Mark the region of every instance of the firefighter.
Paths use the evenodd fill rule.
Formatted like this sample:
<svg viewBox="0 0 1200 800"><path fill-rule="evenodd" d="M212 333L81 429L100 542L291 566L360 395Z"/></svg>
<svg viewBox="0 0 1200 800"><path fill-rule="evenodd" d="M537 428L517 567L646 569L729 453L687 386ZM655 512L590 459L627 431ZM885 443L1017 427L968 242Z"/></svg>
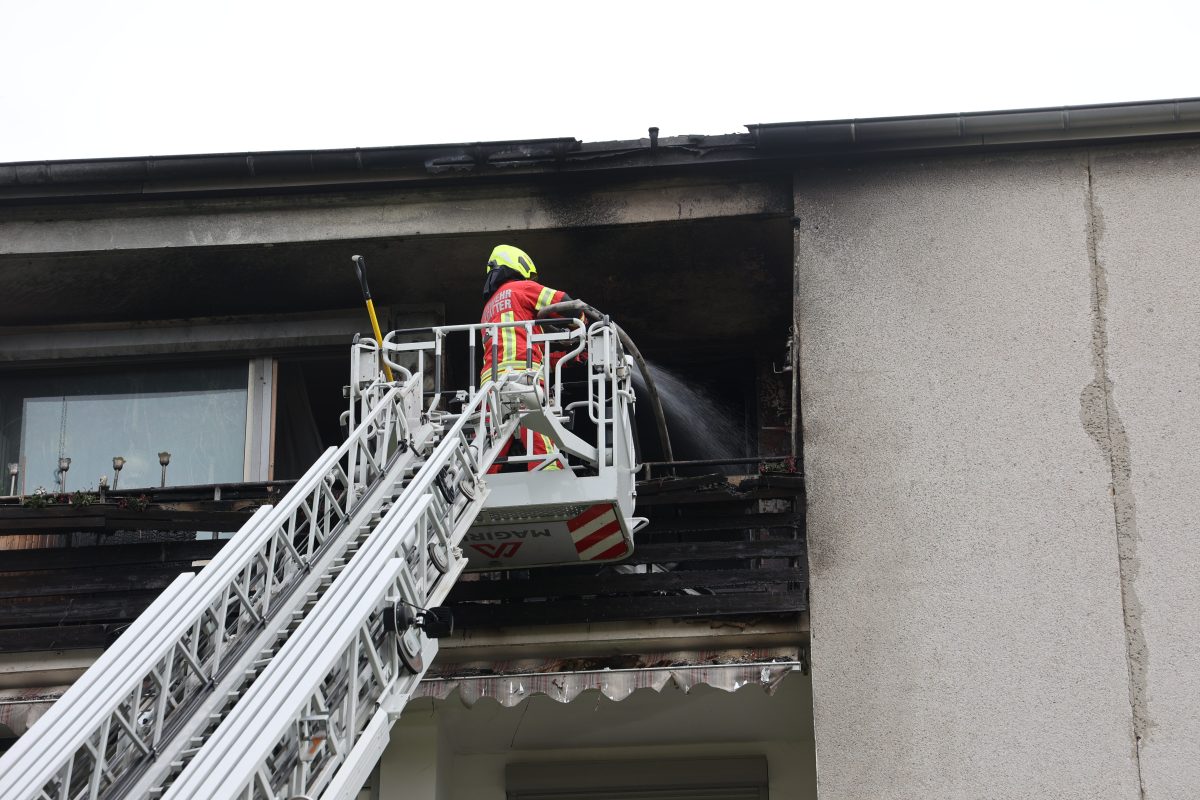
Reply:
<svg viewBox="0 0 1200 800"><path fill-rule="evenodd" d="M483 296L485 303L481 319L482 324L535 320L539 311L549 305L571 299L566 293L546 287L537 282L537 270L530 256L519 248L502 244L494 248L487 263ZM496 376L497 381L513 373L531 374L540 370L544 358L548 358L552 367L560 354L544 354L542 345L533 345L531 353L525 327L520 326L498 328ZM544 456L551 451L551 439L544 435L518 426L515 436L504 447L501 458L508 455L515 440L523 450L532 436L532 455ZM484 329L483 334L483 367L480 377L481 384L493 376L493 344L491 331ZM543 469L549 470L560 469L558 461L551 461ZM538 469L538 461L530 461L528 469ZM501 467L497 463L488 472L499 472ZM541 327L534 326L533 333L541 333Z"/></svg>

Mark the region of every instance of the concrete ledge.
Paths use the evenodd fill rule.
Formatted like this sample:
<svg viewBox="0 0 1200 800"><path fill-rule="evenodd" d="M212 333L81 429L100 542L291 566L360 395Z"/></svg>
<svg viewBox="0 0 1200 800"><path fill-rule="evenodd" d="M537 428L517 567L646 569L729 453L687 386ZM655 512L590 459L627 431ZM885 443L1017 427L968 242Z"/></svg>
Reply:
<svg viewBox="0 0 1200 800"><path fill-rule="evenodd" d="M768 181L743 177L724 180L643 182L630 185L610 184L594 189L560 186L493 187L466 191L431 190L377 195L368 198L332 197L207 201L171 201L106 206L100 211L85 208L41 210L31 217L0 222L0 256L172 248L190 248L420 236L435 236L626 225L758 215L790 215L791 199L787 179Z"/></svg>
<svg viewBox="0 0 1200 800"><path fill-rule="evenodd" d="M631 622L598 623L585 626L563 625L512 628L454 635L440 640L439 663L454 663L478 660L510 660L545 657L565 658L615 656L633 653L663 652L686 649L749 649L798 644L807 639L808 615L801 614L789 618L752 621L728 620L694 620L690 621L658 620Z"/></svg>

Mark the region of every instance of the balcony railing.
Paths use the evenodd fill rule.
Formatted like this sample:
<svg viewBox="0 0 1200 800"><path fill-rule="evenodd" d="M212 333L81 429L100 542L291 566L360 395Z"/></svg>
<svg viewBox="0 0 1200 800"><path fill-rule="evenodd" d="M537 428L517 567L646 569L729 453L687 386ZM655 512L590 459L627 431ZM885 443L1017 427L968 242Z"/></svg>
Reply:
<svg viewBox="0 0 1200 800"><path fill-rule="evenodd" d="M701 465L699 475L657 478L639 482L637 504L651 523L637 534L634 554L622 563L466 575L449 597L457 630L630 620L794 614L807 609L807 564L802 477L783 470L730 478ZM0 505L0 653L104 647L114 639L178 573L198 569L227 542L215 536L198 540L184 530L236 530L258 504L271 501L282 487L259 484L225 488L215 501L213 487L173 488L169 497L149 494L146 508L116 505L33 509ZM59 546L41 546L29 536L50 534ZM749 471L754 466L738 464L732 470Z"/></svg>

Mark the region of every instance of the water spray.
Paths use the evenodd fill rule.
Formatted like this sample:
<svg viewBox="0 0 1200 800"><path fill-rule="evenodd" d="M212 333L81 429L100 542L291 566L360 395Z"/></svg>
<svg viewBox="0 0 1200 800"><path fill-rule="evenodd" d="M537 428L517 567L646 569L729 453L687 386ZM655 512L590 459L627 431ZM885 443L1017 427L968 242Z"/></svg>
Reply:
<svg viewBox="0 0 1200 800"><path fill-rule="evenodd" d="M655 419L665 460L669 462L674 461L666 420L658 390L650 369L633 341L623 329L615 323L611 323L618 335L623 346L633 358L644 378ZM580 300L574 299L545 306L538 314L539 319L557 316L570 316L581 313L594 321L602 321L606 316L593 307Z"/></svg>

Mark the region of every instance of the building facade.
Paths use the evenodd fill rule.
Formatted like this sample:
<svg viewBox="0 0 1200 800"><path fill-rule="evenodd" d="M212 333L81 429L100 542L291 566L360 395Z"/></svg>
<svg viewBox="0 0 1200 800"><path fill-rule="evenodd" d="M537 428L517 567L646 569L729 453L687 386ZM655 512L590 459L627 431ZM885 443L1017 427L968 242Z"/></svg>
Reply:
<svg viewBox="0 0 1200 800"><path fill-rule="evenodd" d="M17 464L18 498L62 478L56 463L71 443L67 489L91 485L127 449L120 485L144 490L154 520L130 523L129 503L86 530L77 511L10 506L0 567L10 588L0 623L10 733L16 733L160 590L167 575L210 557L222 540L195 536L277 493L340 434L336 424L348 338L365 327L348 256L366 254L375 296L395 328L475 320L485 254L502 240L533 253L544 281L613 314L670 378L684 469L643 475L638 501L653 510L642 563L627 576L590 575L572 594L533 572L465 588L455 602L466 627L444 641L437 671L397 726L366 793L384 797L558 797L583 788L607 796L693 796L850 798L1187 797L1198 773L1195 535L1200 518L1196 283L1200 102L1176 101L1041 111L752 126L747 134L590 144L559 140L438 147L0 165L1 428L6 463ZM86 584L60 570L107 547L143 554ZM169 484L204 490L155 490L167 451Z"/></svg>

